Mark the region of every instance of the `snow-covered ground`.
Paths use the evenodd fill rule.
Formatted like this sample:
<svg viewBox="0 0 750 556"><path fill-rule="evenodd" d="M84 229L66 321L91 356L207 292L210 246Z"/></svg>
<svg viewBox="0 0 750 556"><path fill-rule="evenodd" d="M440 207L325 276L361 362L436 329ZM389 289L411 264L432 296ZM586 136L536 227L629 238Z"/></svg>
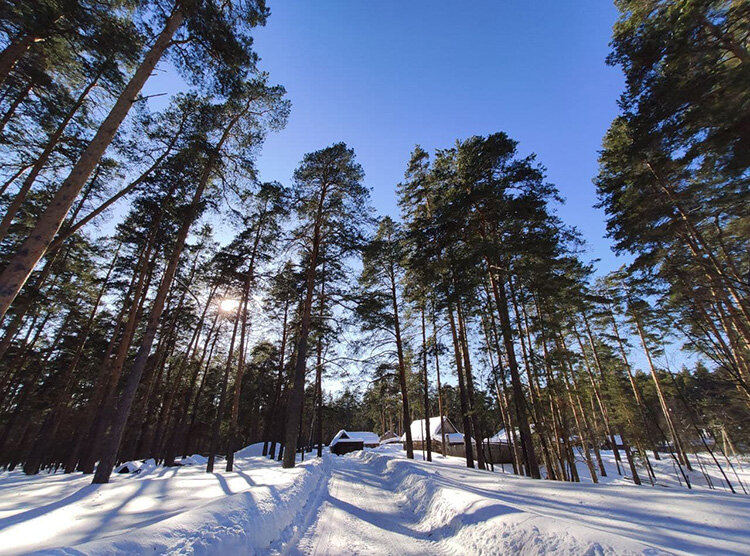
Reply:
<svg viewBox="0 0 750 556"><path fill-rule="evenodd" d="M750 493L750 462L745 458L739 462L735 457L728 461L718 453L715 454L721 468L717 465L708 453L692 454L689 457L692 467L692 471L683 466L682 471L673 457L665 453L660 454L661 460L655 460L652 452L649 452L649 460L655 476L655 486L665 488L687 488L683 474L687 476L692 490L711 490L730 493L732 488L739 494ZM598 476L599 468L595 465L599 483L614 484L632 484L631 472L624 453L621 453L620 475L613 451L602 451L601 455L607 472L607 477ZM577 467L582 483L591 483L589 471L582 456L577 453ZM642 485L651 485L645 462L637 460L637 469Z"/></svg>
<svg viewBox="0 0 750 556"><path fill-rule="evenodd" d="M39 551L46 554L182 553L197 554L255 553L298 554L662 554L750 554L750 497L702 488L687 490L669 482L669 464L664 461L663 487L635 486L615 474L604 484L536 481L498 472L493 473L466 469L461 459L436 457L433 463L405 460L403 453L393 446L338 457L326 453L322 460L311 458L292 470L282 470L279 464L256 456L258 448L254 446L237 454L237 472L206 474L202 465L166 469L148 466L138 475L117 475L109 485L91 486L89 476L56 474L26 477L17 472L0 474L0 555Z"/></svg>

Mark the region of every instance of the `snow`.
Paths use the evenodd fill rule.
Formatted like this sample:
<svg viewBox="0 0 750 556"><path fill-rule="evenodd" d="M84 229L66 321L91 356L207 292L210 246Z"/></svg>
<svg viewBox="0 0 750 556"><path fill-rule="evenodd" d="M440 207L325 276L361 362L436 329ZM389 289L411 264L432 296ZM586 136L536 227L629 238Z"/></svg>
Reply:
<svg viewBox="0 0 750 556"><path fill-rule="evenodd" d="M500 429L496 434L484 440L484 442L494 443L509 444L508 432L504 429Z"/></svg>
<svg viewBox="0 0 750 556"><path fill-rule="evenodd" d="M599 484L591 484L584 465L578 465L582 484L532 480L505 473L466 469L464 459L434 455L433 463L407 460L398 446L390 445L337 457L325 451L323 459L310 457L293 469L282 469L279 463L258 456L263 446L253 445L236 453L236 472L206 473L201 465L167 468L145 466L141 473L114 475L111 484L92 486L90 476L57 474L28 477L19 472L0 473L0 555L41 551L45 554L214 554L238 552L252 554L518 554L747 554L750 543L750 497L707 488L700 471L694 472L695 489L682 489L668 461L655 462L659 487L637 486L614 471ZM602 452L608 468L615 468L612 452ZM750 473L738 470L738 475L748 482Z"/></svg>
<svg viewBox="0 0 750 556"><path fill-rule="evenodd" d="M721 472L709 454L702 452L699 456L691 455L690 460L693 466L692 472L683 467L683 472L687 475L693 490L731 492ZM656 478L656 487L667 488L687 488L682 473L674 459L668 454L662 452L660 460L654 460L652 452L649 452L649 459ZM614 453L610 450L601 450L601 454L607 473L606 477L597 476L599 483L610 484L633 484L630 469L624 453L620 451L622 475L618 474ZM736 491L744 494L743 487L750 493L750 462L738 463L733 461L730 466L725 459L717 455L725 474ZM579 448L576 452L578 472L583 483L592 483L590 475ZM643 462L637 460L637 469L642 485L650 485L647 471ZM701 470L701 464L708 477L708 481ZM598 475L598 466L594 464Z"/></svg>
<svg viewBox="0 0 750 556"><path fill-rule="evenodd" d="M374 432L362 431L347 431L347 435L353 440L362 441L366 445L377 445L380 443L380 439L378 435Z"/></svg>
<svg viewBox="0 0 750 556"><path fill-rule="evenodd" d="M376 433L364 431L348 431L341 429L334 437L330 443L331 448L338 443L353 442L361 442L365 445L377 446L380 442L380 438Z"/></svg>

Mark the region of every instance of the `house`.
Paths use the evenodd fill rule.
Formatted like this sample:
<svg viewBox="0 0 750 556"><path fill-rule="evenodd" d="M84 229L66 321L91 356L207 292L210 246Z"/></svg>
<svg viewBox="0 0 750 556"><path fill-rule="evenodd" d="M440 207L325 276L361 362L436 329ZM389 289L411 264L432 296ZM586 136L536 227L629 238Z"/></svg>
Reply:
<svg viewBox="0 0 750 556"><path fill-rule="evenodd" d="M439 416L429 418L430 437L432 445L432 450L438 452L442 451L443 432L445 433L446 451L446 455L465 455L464 441L464 437L447 417L444 418L442 424ZM426 449L425 419L412 421L410 428L411 432L413 445L414 449ZM402 443L406 441L406 433L401 438Z"/></svg>
<svg viewBox="0 0 750 556"><path fill-rule="evenodd" d="M380 445L392 444L396 443L400 443L401 441L400 437L393 432L389 430L379 437Z"/></svg>
<svg viewBox="0 0 750 556"><path fill-rule="evenodd" d="M341 455L358 450L361 450L366 447L370 448L379 446L380 442L378 435L372 432L362 431L347 431L342 429L334 436L329 445L331 452L337 455Z"/></svg>
<svg viewBox="0 0 750 556"><path fill-rule="evenodd" d="M484 440L484 442L492 444L494 443L503 444L510 444L509 434L504 428L499 430L496 434ZM518 438L518 431L516 428L515 433L515 437Z"/></svg>
<svg viewBox="0 0 750 556"><path fill-rule="evenodd" d="M507 429L500 429L497 433L483 441L486 459L492 463L510 463L513 461L512 448L512 442L513 438L509 437ZM515 438L519 438L517 428Z"/></svg>

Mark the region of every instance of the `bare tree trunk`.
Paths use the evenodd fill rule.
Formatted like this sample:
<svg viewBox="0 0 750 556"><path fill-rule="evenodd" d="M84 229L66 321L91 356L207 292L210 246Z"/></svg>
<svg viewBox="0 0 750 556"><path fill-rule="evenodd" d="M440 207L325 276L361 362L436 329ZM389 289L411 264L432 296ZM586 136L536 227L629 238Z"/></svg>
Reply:
<svg viewBox="0 0 750 556"><path fill-rule="evenodd" d="M633 317L643 350L647 360L656 389L657 394L666 422L676 449L680 464L685 465L691 471L691 465L683 449L681 441L678 435L671 416L670 411L663 393L656 369L652 360L650 351L646 343L644 332L639 318L631 307L631 313Z"/></svg>
<svg viewBox="0 0 750 556"><path fill-rule="evenodd" d="M224 409L226 401L228 382L232 364L235 346L235 342L241 318L238 312L235 316L235 320L231 337L227 359L224 370L219 401L215 414L210 440L206 473L212 473L214 468L217 447L220 443L221 430L221 426L224 416Z"/></svg>
<svg viewBox="0 0 750 556"><path fill-rule="evenodd" d="M463 369L463 360L462 351L463 347L460 341L457 330L456 321L453 312L453 307L448 307L449 322L451 330L454 348L454 354L459 386L459 394L464 432L464 437L466 464L467 468L474 468L474 459L473 455L471 423L469 415L469 407L467 401Z"/></svg>
<svg viewBox="0 0 750 556"><path fill-rule="evenodd" d="M413 441L411 427L411 416L409 408L408 393L406 378L406 367L400 325L398 301L396 286L395 268L390 268L389 273L391 296L391 301L394 318L394 330L398 360L399 378L402 396L402 404L406 442L406 454L408 459L414 459L413 446Z"/></svg>
<svg viewBox="0 0 750 556"><path fill-rule="evenodd" d="M428 370L428 360L426 336L425 311L424 303L421 307L422 356L423 360L424 409L425 421L425 429L426 453L427 461L432 461L432 445L431 436L432 436L430 424Z"/></svg>
<svg viewBox="0 0 750 556"><path fill-rule="evenodd" d="M1 135L6 126L10 121L18 108L27 97L32 90L34 83L34 79L29 79L26 85L16 97L13 101L0 121L0 133Z"/></svg>
<svg viewBox="0 0 750 556"><path fill-rule="evenodd" d="M484 456L483 441L476 407L477 403L473 383L472 368L470 358L467 336L466 325L460 300L456 302L457 310L459 341L461 342L464 361L464 366L468 400L473 433L476 444L477 454L477 464L478 468L483 470L486 468Z"/></svg>
<svg viewBox="0 0 750 556"><path fill-rule="evenodd" d="M500 321L500 326L504 342L506 356L508 360L516 414L516 421L521 437L520 441L527 474L535 479L541 477L538 463L531 436L531 432L526 411L526 402L516 359L508 308L508 301L502 276L498 280L491 270L489 274Z"/></svg>
<svg viewBox="0 0 750 556"><path fill-rule="evenodd" d="M199 404L211 367L212 357L221 334L221 329L224 321L220 321L210 346L207 356L205 360L206 364L198 389L195 393L189 424L183 448L183 455L188 456L192 450L196 448L193 438L193 433L195 429L195 424L197 419ZM206 340L206 345L211 338L210 333ZM202 367L202 360L199 366ZM205 357L205 347L203 354Z"/></svg>
<svg viewBox="0 0 750 556"><path fill-rule="evenodd" d="M264 443L262 455L264 456L268 455L268 445L273 430L277 415L277 411L281 396L287 339L287 329L289 306L289 300L285 300L284 313L282 324L282 333L279 358L278 372L276 380L274 395L272 403L265 420L264 425L263 439ZM273 447L275 452L276 439L273 438ZM275 457L272 453L271 458Z"/></svg>
<svg viewBox="0 0 750 556"><path fill-rule="evenodd" d="M72 387L74 374L77 368L97 314L101 300L109 285L109 281L118 259L120 245L119 245L95 300L88 318L80 334L82 339L78 344L71 363L67 366L60 379L61 386L53 404L45 419L34 443L32 450L26 459L23 470L27 474L37 474L46 452L49 453L51 441L56 435L62 419L62 414L69 403L70 392Z"/></svg>
<svg viewBox="0 0 750 556"><path fill-rule="evenodd" d="M306 292L302 309L301 319L296 351L294 379L288 402L283 461L283 468L291 468L295 466L298 436L297 425L301 418L303 409L307 351L311 320L312 307L318 261L322 246L322 228L324 221L324 204L330 183L324 182L321 188L314 225L311 252L306 275Z"/></svg>
<svg viewBox="0 0 750 556"><path fill-rule="evenodd" d="M118 404L117 414L113 423L111 434L105 444L103 455L94 478L94 483L105 483L109 480L127 419L157 331L167 296L170 290L189 231L198 214L202 197L221 152L222 147L228 139L234 126L250 110L252 98L228 123L207 161L175 241L170 258L155 297L143 338Z"/></svg>
<svg viewBox="0 0 750 556"><path fill-rule="evenodd" d="M652 450L657 461L661 458L653 442L648 425L649 421L646 414L646 408L639 389L632 372L632 369L627 358L624 341L620 335L616 319L614 313L610 306L609 311L614 333L619 349L629 380L640 415L646 431L652 444ZM600 374L603 378L603 373L589 324L585 314L583 314L584 322L594 358L595 363Z"/></svg>
<svg viewBox="0 0 750 556"><path fill-rule="evenodd" d="M440 375L439 355L437 329L436 322L436 316L433 301L432 314L433 342L435 353L436 382L437 388L441 436L441 448L442 456L446 457L446 444L445 421L442 398L442 391Z"/></svg>

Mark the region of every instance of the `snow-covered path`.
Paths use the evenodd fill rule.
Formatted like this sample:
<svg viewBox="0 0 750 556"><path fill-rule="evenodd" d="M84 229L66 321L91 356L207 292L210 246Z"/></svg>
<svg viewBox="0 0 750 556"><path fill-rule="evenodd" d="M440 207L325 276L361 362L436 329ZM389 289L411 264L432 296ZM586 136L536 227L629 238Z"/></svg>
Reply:
<svg viewBox="0 0 750 556"><path fill-rule="evenodd" d="M314 513L305 533L298 541L291 543L284 552L288 554L307 554L318 555L341 554L436 554L441 552L441 548L432 538L432 533L418 531L419 520L402 496L392 490L394 486L389 475L378 473L374 467L357 457L341 458L330 456L330 478L315 502L320 508Z"/></svg>

